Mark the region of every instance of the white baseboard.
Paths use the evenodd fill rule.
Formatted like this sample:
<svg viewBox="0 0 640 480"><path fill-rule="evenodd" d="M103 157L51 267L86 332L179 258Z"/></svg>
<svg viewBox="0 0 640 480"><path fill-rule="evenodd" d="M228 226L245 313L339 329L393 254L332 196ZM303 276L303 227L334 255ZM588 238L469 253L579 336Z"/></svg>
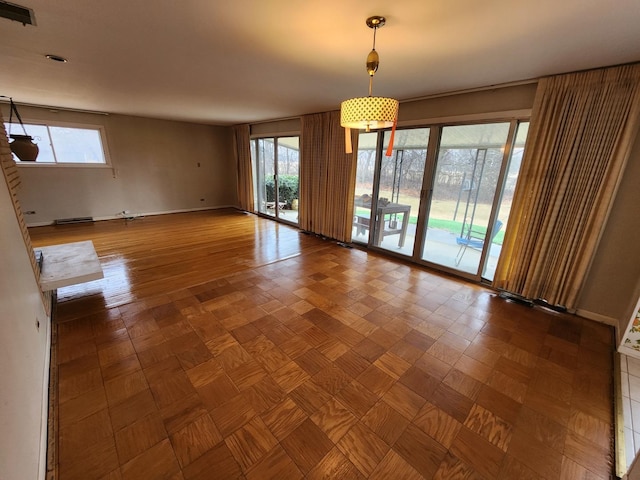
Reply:
<svg viewBox="0 0 640 480"><path fill-rule="evenodd" d="M142 212L132 212L128 214L126 218L136 218L148 216L152 216L170 214L182 213L186 213L198 211L213 210L231 208L237 208L236 206L228 205L223 206L207 207L202 207L187 209L180 209L164 211ZM125 218L123 215L112 215L114 216L94 217L95 221L111 220Z"/></svg>
<svg viewBox="0 0 640 480"><path fill-rule="evenodd" d="M26 225L28 228L45 226L52 225L56 222L52 221L49 221L51 222L40 222L26 223Z"/></svg>
<svg viewBox="0 0 640 480"><path fill-rule="evenodd" d="M133 212L126 218L136 218L148 216L163 215L167 214L184 213L199 211L211 210L226 209L230 208L239 209L238 205L221 205L223 206L202 207L186 209L180 209L164 211L146 212ZM125 218L120 214L118 215L114 215L93 217L94 221L99 221L120 219ZM55 224L55 221L50 221L48 222L35 222L26 224L28 228L52 225Z"/></svg>
<svg viewBox="0 0 640 480"><path fill-rule="evenodd" d="M596 313L580 309L576 310L576 315L584 318L602 323L616 327L619 327L619 319Z"/></svg>

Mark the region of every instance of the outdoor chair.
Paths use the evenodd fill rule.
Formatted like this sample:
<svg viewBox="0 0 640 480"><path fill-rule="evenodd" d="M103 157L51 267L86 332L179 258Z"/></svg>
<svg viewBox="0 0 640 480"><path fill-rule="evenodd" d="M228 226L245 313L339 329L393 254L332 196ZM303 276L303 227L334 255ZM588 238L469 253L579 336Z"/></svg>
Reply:
<svg viewBox="0 0 640 480"><path fill-rule="evenodd" d="M456 243L460 246L455 263L457 267L460 263L467 248L471 248L477 250L482 250L486 237L486 232L473 229L473 225L470 224L466 231L460 236L456 237ZM497 219L491 232L490 240L492 243L495 237L503 226L503 222Z"/></svg>

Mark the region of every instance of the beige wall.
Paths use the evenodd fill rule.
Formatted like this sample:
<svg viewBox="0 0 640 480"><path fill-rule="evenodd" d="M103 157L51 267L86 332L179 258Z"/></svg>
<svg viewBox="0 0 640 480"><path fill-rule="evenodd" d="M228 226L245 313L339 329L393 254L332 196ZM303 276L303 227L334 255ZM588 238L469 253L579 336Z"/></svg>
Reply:
<svg viewBox="0 0 640 480"><path fill-rule="evenodd" d="M588 277L583 289L580 301L580 310L588 316L593 313L596 317L601 316L619 326L618 335L621 335L631 317L633 309L640 295L640 135L638 135L622 178L607 224Z"/></svg>
<svg viewBox="0 0 640 480"><path fill-rule="evenodd" d="M46 423L49 341L49 320L43 305L39 290L4 175L0 172L0 396L0 479L5 480L18 480L43 478L46 467ZM0 152L9 152L3 128L0 137Z"/></svg>
<svg viewBox="0 0 640 480"><path fill-rule="evenodd" d="M21 166L20 173L23 180L23 188L20 193L21 204L24 212L35 211L33 215L26 215L27 224L32 225L52 223L55 219L90 216L97 219L112 218L124 210L137 214L149 214L231 206L237 205L235 161L232 150L231 128L117 115L103 115L20 107L24 122L43 120L102 125L106 128L107 141L113 168Z"/></svg>
<svg viewBox="0 0 640 480"><path fill-rule="evenodd" d="M250 134L253 136L280 136L290 134L299 134L301 130L301 118L294 118L292 119L286 119L277 121L260 123L251 125L250 130Z"/></svg>
<svg viewBox="0 0 640 480"><path fill-rule="evenodd" d="M491 88L460 94L443 95L419 100L400 102L398 125L426 124L436 122L459 121L464 120L506 118L515 112L527 114L532 107L537 86L536 82L498 88ZM289 119L277 120L251 125L251 135L260 136L275 136L301 132L301 122L300 118Z"/></svg>
<svg viewBox="0 0 640 480"><path fill-rule="evenodd" d="M453 95L446 95L408 102L401 102L399 110L398 124L414 124L427 121L453 121L459 117L474 119L486 118L487 114L504 114L508 117L510 112L527 111L532 108L536 90L538 83L529 83L499 88L493 88Z"/></svg>

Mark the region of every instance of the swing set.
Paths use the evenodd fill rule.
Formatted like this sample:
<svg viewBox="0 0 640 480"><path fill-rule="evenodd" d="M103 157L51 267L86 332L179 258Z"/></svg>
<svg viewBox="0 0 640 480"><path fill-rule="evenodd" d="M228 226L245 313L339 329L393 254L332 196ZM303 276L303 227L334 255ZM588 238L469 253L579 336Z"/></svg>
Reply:
<svg viewBox="0 0 640 480"><path fill-rule="evenodd" d="M481 184L486 163L487 153L487 148L478 148L476 153L471 174L469 179L466 178L466 171L463 177L459 192L453 219L455 221L458 214L459 207L464 195L466 195L463 220L460 235L456 237L456 242L460 247L455 262L458 267L467 249L468 248L482 250L484 246L487 234L487 229L483 226L474 225ZM503 226L503 223L497 219L491 231L490 241L492 241Z"/></svg>

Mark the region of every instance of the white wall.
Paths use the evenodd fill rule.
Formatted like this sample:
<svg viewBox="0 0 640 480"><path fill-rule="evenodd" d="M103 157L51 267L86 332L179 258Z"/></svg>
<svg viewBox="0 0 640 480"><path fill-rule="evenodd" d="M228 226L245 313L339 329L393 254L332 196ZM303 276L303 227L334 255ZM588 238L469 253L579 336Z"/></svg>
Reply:
<svg viewBox="0 0 640 480"><path fill-rule="evenodd" d="M231 128L118 115L103 115L28 107L18 107L25 122L43 120L100 125L105 126L108 145L113 168L59 167L28 165L19 167L23 183L20 199L27 223L32 226L52 223L54 219L91 216L97 219L112 218L124 210L137 214L162 213L237 205L235 162L232 147L232 133ZM28 216L29 210L37 213Z"/></svg>
<svg viewBox="0 0 640 480"><path fill-rule="evenodd" d="M4 175L0 172L0 416L0 480L30 480L44 477L46 466L46 421L49 345L49 320L44 309L35 277L16 216ZM3 131L0 140L0 150L7 145ZM40 322L40 328L36 328L36 321Z"/></svg>

